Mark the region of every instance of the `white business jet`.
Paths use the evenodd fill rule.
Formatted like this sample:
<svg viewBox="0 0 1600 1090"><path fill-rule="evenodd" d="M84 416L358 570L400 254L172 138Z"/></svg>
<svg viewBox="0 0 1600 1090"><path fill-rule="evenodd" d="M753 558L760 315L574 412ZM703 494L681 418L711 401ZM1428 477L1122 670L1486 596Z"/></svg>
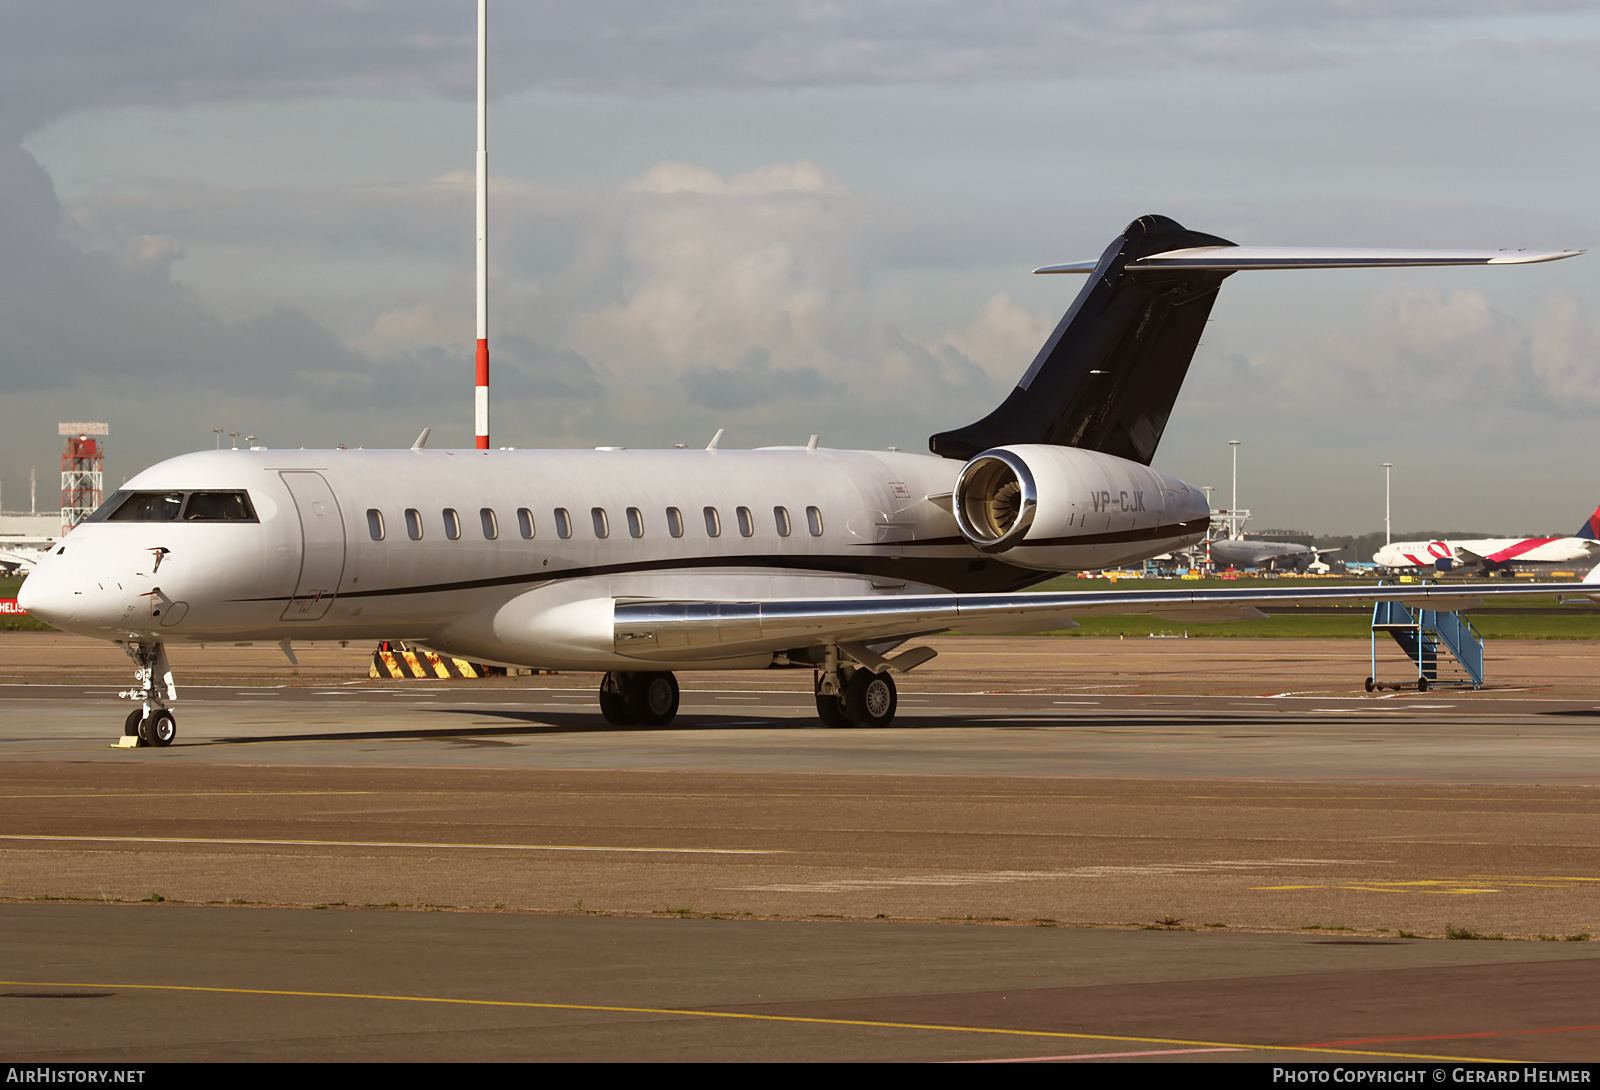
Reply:
<svg viewBox="0 0 1600 1090"><path fill-rule="evenodd" d="M1210 512L1202 491L1149 466L1221 282L1237 270L1524 263L1569 257L1573 252L1308 250L1242 247L1153 215L1136 220L1097 260L1037 271L1088 274L1088 281L1010 397L983 420L930 438L931 455L796 446L743 450L556 450L412 450L206 451L170 459L134 477L36 567L18 597L27 611L59 628L120 643L138 666L124 733L158 746L173 741L176 690L164 648L168 642L278 641L290 656L294 640L406 639L447 654L509 665L604 672L599 708L612 724L666 724L678 710L677 670L796 667L813 670L818 714L828 726L886 726L897 710L894 677L934 657L927 647L898 648L916 637L948 629L995 632L1072 626L1071 617L1130 612L1201 621L1263 616L1262 604L1394 597L1393 589L1015 593L1062 572L1112 566L1194 545L1206 535ZM1554 587L1486 587L1467 599L1428 587L1408 588L1405 598L1448 610L1496 593L1549 593Z"/></svg>

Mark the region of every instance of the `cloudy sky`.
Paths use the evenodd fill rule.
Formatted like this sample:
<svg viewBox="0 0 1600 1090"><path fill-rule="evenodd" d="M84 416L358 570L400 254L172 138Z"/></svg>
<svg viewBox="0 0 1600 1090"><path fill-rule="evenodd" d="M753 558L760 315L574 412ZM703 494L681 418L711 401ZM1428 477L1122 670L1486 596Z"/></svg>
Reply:
<svg viewBox="0 0 1600 1090"><path fill-rule="evenodd" d="M497 446L699 444L725 426L727 447L802 442L924 450L928 434L980 417L1012 387L1078 286L1076 278L1029 276L1035 265L1094 257L1133 217L1154 211L1245 244L1599 248L1600 13L1592 3L1447 0L1044 0L792 2L498 2L491 12L491 321ZM0 5L0 481L7 510L26 505L28 469L54 480L58 419L109 420L112 485L161 457L213 445L215 427L277 446L405 446L428 425L438 446L471 444L474 7L470 0L58 3ZM1228 439L1242 439L1241 498L1261 526L1358 533L1383 525L1383 461L1394 461L1395 526L1569 532L1600 500L1600 253L1524 268L1238 274L1227 282L1155 463L1195 484L1228 485Z"/></svg>

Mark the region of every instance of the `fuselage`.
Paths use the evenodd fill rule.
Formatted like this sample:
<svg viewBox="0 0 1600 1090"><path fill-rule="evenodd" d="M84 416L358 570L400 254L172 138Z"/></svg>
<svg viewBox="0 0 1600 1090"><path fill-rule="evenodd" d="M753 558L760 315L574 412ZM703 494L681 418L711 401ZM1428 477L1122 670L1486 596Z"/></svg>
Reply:
<svg viewBox="0 0 1600 1090"><path fill-rule="evenodd" d="M960 535L948 498L962 463L921 454L770 447L758 450L380 451L218 451L175 457L136 476L40 563L20 593L25 609L65 630L112 640L223 642L399 638L500 663L571 668L610 668L620 661L593 633L608 622L594 604L629 598L752 599L1017 590L1053 574L979 550ZM1184 504L1151 501L1144 510L1108 511L1086 494L1096 530L1059 570L1103 567L1189 544L1198 536L1179 526L1205 514L1200 494L1153 470L1127 464L1163 482L1157 495L1183 496Z"/></svg>

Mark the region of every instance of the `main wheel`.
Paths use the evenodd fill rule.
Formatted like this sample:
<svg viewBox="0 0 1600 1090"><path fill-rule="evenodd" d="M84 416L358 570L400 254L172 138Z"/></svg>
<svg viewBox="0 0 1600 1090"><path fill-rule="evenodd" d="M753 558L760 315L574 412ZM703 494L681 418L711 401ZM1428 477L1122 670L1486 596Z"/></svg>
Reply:
<svg viewBox="0 0 1600 1090"><path fill-rule="evenodd" d="M634 725L634 720L626 702L624 690L626 677L608 673L603 680L599 692L599 703L602 714L608 723L619 726Z"/></svg>
<svg viewBox="0 0 1600 1090"><path fill-rule="evenodd" d="M138 735L145 744L158 747L169 746L175 738L176 730L175 720L171 712L164 709L158 709L140 721L138 728Z"/></svg>
<svg viewBox="0 0 1600 1090"><path fill-rule="evenodd" d="M123 736L138 736L140 724L144 716L142 708L131 711L125 719Z"/></svg>
<svg viewBox="0 0 1600 1090"><path fill-rule="evenodd" d="M623 697L626 708L635 723L643 725L665 725L673 721L679 706L679 686L671 672L644 672L629 674L623 682Z"/></svg>
<svg viewBox="0 0 1600 1090"><path fill-rule="evenodd" d="M855 726L865 728L885 727L892 721L897 707L897 695L895 683L888 673L879 674L858 668L846 686L843 703L845 712Z"/></svg>
<svg viewBox="0 0 1600 1090"><path fill-rule="evenodd" d="M845 711L841 697L823 693L821 689L821 676L819 672L815 681L815 696L818 715L825 727L840 729L854 727L853 723Z"/></svg>

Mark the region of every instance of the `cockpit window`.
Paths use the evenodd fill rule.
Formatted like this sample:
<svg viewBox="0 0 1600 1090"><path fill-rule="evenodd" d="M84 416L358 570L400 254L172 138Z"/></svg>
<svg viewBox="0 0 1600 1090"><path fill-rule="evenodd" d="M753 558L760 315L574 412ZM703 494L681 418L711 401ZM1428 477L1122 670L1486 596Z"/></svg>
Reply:
<svg viewBox="0 0 1600 1090"><path fill-rule="evenodd" d="M159 522L174 521L214 522L223 521L259 522L247 493L242 490L222 491L120 491L115 493L85 521L95 522L108 521Z"/></svg>
<svg viewBox="0 0 1600 1090"><path fill-rule="evenodd" d="M246 491L207 491L190 493L183 509L182 521L258 521Z"/></svg>
<svg viewBox="0 0 1600 1090"><path fill-rule="evenodd" d="M185 497L183 492L133 492L126 494L125 500L107 515L110 521L133 521L148 522L177 520Z"/></svg>

